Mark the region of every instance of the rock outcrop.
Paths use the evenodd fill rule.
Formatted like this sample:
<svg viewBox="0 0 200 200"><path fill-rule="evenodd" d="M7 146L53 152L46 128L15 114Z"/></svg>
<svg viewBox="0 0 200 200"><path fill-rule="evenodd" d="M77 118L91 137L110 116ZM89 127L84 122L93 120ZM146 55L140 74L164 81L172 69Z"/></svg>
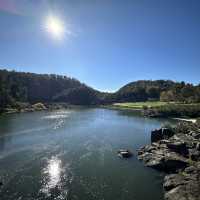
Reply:
<svg viewBox="0 0 200 200"><path fill-rule="evenodd" d="M200 166L197 165L197 167L192 166L184 169L186 170L177 174L172 174L165 176L163 185L165 192L165 199L168 200L199 200L200 198Z"/></svg>
<svg viewBox="0 0 200 200"><path fill-rule="evenodd" d="M162 129L157 129L152 131L151 136L151 140L152 142L156 142L163 139L167 139L174 135L174 133L171 129L165 128L160 128Z"/></svg>
<svg viewBox="0 0 200 200"><path fill-rule="evenodd" d="M197 124L195 130L182 133L177 129L171 130L166 128L152 131L151 136L152 145L147 145L138 150L138 159L143 161L146 166L162 171L166 172L167 174L164 179L163 187L165 192L164 196L165 200L200 200L200 139L198 136L200 128ZM180 127L186 129L191 127L184 123L182 125L180 124L177 126L187 126L185 127Z"/></svg>

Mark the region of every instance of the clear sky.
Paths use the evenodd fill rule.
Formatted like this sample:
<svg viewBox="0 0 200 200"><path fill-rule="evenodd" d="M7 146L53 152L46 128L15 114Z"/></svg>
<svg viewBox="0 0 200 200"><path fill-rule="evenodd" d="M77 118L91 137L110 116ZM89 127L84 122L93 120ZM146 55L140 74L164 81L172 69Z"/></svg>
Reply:
<svg viewBox="0 0 200 200"><path fill-rule="evenodd" d="M76 78L94 88L106 91L113 91L117 89L128 82L143 79L169 79L196 83L200 82L200 0L0 0L0 68L4 68L12 70L33 72L40 73L49 73L64 74L68 76ZM64 30L62 37L58 38L46 29L47 17L50 15L60 20Z"/></svg>

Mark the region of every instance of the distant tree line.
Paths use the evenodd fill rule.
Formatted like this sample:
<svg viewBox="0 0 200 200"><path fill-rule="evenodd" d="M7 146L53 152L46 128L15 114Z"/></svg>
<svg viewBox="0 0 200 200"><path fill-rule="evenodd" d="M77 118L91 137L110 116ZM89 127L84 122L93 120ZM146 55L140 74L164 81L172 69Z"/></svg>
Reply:
<svg viewBox="0 0 200 200"><path fill-rule="evenodd" d="M192 84L187 83L183 82L175 82L168 80L159 80L153 81L147 80L140 80L142 81L138 81L127 84L114 94L113 95L114 100L118 102L127 102L148 101L157 101L157 100L169 102L171 101L185 103L196 103L200 102L200 85L195 86Z"/></svg>
<svg viewBox="0 0 200 200"><path fill-rule="evenodd" d="M19 72L3 70L0 70L0 111L9 106L15 106L16 102L26 102L33 103L42 102L46 103L51 102L63 102L71 104L86 105L107 104L115 102L126 102L149 101L159 100L164 101L173 101L185 103L195 103L200 102L200 85L195 86L191 84L175 82L168 80L155 80L157 81L143 80L129 83L114 93L106 93L97 91L73 78L52 74L40 74Z"/></svg>
<svg viewBox="0 0 200 200"><path fill-rule="evenodd" d="M46 74L39 74L19 72L3 70L0 70L0 109L2 110L8 106L15 106L16 102L27 102L32 103L43 102L47 103L48 102L64 102L72 104L81 104L85 105L98 103L97 100L97 95L99 92L89 87L75 79L64 76L57 75L51 74L50 75Z"/></svg>

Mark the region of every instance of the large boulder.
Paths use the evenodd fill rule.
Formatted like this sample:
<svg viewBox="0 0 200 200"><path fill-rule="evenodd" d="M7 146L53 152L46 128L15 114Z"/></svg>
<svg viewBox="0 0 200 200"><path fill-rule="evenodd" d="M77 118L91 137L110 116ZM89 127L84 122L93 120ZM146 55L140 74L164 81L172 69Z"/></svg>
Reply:
<svg viewBox="0 0 200 200"><path fill-rule="evenodd" d="M168 139L174 135L174 133L171 129L167 128L162 128L160 129L156 129L151 132L151 142L157 142L164 139Z"/></svg>
<svg viewBox="0 0 200 200"><path fill-rule="evenodd" d="M164 157L166 158L162 160L163 167L162 170L169 173L170 172L176 172L180 170L185 169L188 165L189 167L189 164L187 160L175 155L175 156Z"/></svg>
<svg viewBox="0 0 200 200"><path fill-rule="evenodd" d="M188 149L190 149L195 148L196 144L196 143L199 141L195 139L191 136L187 134L179 133L177 134L175 134L172 138L171 136L170 141L175 142L180 142L185 143Z"/></svg>
<svg viewBox="0 0 200 200"><path fill-rule="evenodd" d="M189 152L189 157L190 157L192 161L200 161L200 151L198 151L195 149L190 149Z"/></svg>
<svg viewBox="0 0 200 200"><path fill-rule="evenodd" d="M138 159L143 161L146 166L162 171L167 172L175 172L181 169L183 169L187 167L188 165L188 159L177 153L169 149L166 144L154 145L157 143L153 143L153 145L152 146L148 146L141 148L138 152Z"/></svg>
<svg viewBox="0 0 200 200"><path fill-rule="evenodd" d="M187 168L182 172L178 174L173 174L165 176L164 181L163 187L165 191L165 200L200 200L200 172L199 168L198 168L194 166L191 166Z"/></svg>
<svg viewBox="0 0 200 200"><path fill-rule="evenodd" d="M186 144L187 143L176 141L174 142L168 143L167 146L169 149L180 154L184 156L187 156L189 152L187 147Z"/></svg>
<svg viewBox="0 0 200 200"><path fill-rule="evenodd" d="M165 191L168 191L180 185L184 184L184 179L182 175L180 174L169 174L171 175L166 175L164 179L163 187Z"/></svg>

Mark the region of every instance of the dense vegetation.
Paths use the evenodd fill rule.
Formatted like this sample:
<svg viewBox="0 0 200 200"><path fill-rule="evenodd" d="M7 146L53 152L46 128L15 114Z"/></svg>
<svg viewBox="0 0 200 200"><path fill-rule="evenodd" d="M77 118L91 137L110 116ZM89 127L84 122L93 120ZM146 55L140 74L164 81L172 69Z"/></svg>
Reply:
<svg viewBox="0 0 200 200"><path fill-rule="evenodd" d="M168 80L144 81L146 80L133 82L126 85L114 93L104 93L93 89L75 79L64 76L49 74L39 74L0 70L0 111L7 107L16 107L17 103L22 102L27 102L33 104L39 102L45 103L60 102L64 102L69 104L88 105L107 104L119 102L137 102L154 101L171 102L192 103L196 103L200 102L200 85L195 86L191 84L175 82Z"/></svg>
<svg viewBox="0 0 200 200"><path fill-rule="evenodd" d="M170 104L163 105L161 106L148 109L145 109L144 112L145 115L153 117L181 117L188 118L186 117L195 118L200 117L200 104L184 104L172 103L168 103Z"/></svg>
<svg viewBox="0 0 200 200"><path fill-rule="evenodd" d="M8 106L15 107L17 102L27 102L31 103L44 102L64 102L76 104L95 104L97 99L98 92L91 88L79 82L78 80L64 76L54 75L49 75L45 74L41 75L32 73L24 73L12 71L12 72L5 70L0 70L0 106L1 110Z"/></svg>
<svg viewBox="0 0 200 200"><path fill-rule="evenodd" d="M143 80L145 81L138 81L130 83L121 88L119 91L114 94L114 98L116 99L116 102L130 102L151 101L158 101L158 100L166 102L171 102L169 101L188 103L195 103L200 102L200 85L196 86L183 82L174 82L169 80L165 80L147 81Z"/></svg>

